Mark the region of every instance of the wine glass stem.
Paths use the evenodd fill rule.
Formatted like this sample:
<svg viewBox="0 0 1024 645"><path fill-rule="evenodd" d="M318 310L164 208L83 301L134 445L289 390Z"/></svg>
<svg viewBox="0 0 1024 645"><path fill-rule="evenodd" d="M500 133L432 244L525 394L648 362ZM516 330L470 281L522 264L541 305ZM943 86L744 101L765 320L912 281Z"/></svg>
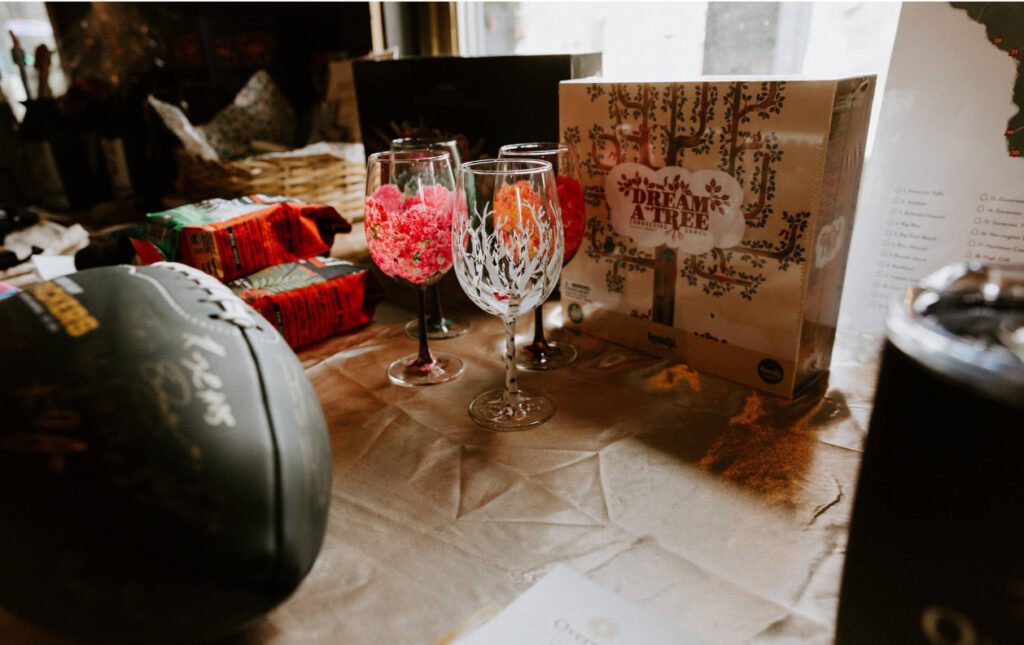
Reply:
<svg viewBox="0 0 1024 645"><path fill-rule="evenodd" d="M426 287L420 287L418 290L418 317L419 353L417 362L421 364L429 364L433 362L428 345L426 318L425 314L426 304Z"/></svg>
<svg viewBox="0 0 1024 645"><path fill-rule="evenodd" d="M515 344L515 330L516 320L514 316L504 320L505 332L505 351L504 358L506 374L505 381L505 389L503 395L503 400L509 404L518 404L520 397L516 375L515 356L516 349Z"/></svg>
<svg viewBox="0 0 1024 645"><path fill-rule="evenodd" d="M544 333L543 315L542 311L543 303L539 303L535 310L535 322L534 337L532 345L535 347L546 346L547 344Z"/></svg>
<svg viewBox="0 0 1024 645"><path fill-rule="evenodd" d="M429 322L432 329L441 328L444 324L445 319L442 307L440 295L440 290L438 284L434 284L431 288L433 299L434 308L430 315Z"/></svg>

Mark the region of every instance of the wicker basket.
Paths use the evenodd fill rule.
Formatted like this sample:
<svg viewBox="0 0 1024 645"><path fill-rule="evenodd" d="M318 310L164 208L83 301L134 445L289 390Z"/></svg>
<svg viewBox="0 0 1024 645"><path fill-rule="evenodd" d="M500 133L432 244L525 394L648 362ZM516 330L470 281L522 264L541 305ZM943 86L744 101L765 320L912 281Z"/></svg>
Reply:
<svg viewBox="0 0 1024 645"><path fill-rule="evenodd" d="M266 155L228 162L206 160L179 152L179 190L192 202L216 197L229 198L260 193L298 198L310 203L319 203L333 206L350 221L362 221L366 174L365 163L324 153L292 156L284 155Z"/></svg>

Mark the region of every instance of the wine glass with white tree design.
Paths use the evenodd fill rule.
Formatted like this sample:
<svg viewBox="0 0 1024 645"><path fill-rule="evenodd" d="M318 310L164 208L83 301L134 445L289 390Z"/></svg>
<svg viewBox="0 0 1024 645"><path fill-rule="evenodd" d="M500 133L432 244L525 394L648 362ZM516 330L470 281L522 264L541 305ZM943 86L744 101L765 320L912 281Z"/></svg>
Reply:
<svg viewBox="0 0 1024 645"><path fill-rule="evenodd" d="M479 394L470 404L469 414L476 423L498 430L515 430L535 426L551 418L556 408L555 401L544 393L519 389L516 376L515 355L515 318L531 311L547 299L557 284L562 264L564 239L555 179L551 162L537 160L486 160L461 164L452 221L452 260L458 280L470 299L483 310L502 319L505 325L505 386Z"/></svg>
<svg viewBox="0 0 1024 645"><path fill-rule="evenodd" d="M429 351L425 315L426 288L440 279L452 267L451 244L451 225L454 185L449 155L445 153L401 152L382 152L370 156L368 160L364 226L370 255L382 272L400 282L416 288L418 292L418 320L419 352L394 361L386 371L392 383L405 386L425 386L441 384L459 377L465 367L457 356Z"/></svg>

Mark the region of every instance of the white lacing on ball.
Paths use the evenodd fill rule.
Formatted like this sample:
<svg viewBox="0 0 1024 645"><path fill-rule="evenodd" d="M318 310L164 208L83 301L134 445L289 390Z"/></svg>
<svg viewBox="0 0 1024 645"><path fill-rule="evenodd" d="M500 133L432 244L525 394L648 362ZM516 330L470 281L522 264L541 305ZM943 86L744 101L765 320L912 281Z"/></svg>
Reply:
<svg viewBox="0 0 1024 645"><path fill-rule="evenodd" d="M241 300L227 287L211 275L189 266L173 262L159 262L152 265L168 269L183 274L200 287L207 295L199 301L217 304L223 311L212 314L212 318L224 321L242 328L257 328L257 323L248 306Z"/></svg>

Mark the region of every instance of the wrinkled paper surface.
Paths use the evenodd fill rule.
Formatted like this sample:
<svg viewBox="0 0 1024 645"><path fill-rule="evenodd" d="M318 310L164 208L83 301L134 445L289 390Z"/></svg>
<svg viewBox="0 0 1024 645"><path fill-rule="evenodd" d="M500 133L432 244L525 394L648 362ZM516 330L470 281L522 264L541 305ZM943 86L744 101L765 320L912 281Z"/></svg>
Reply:
<svg viewBox="0 0 1024 645"><path fill-rule="evenodd" d="M412 312L384 305L372 325L300 352L327 415L334 455L334 483L327 537L316 565L297 592L258 625L230 643L443 643L478 613L507 605L559 563L710 642L831 642L852 497L874 389L879 339L839 333L830 375L792 402L586 336L566 334L582 355L574 367L554 372L519 374L522 388L541 388L558 400L558 412L551 421L531 431L498 434L476 426L467 416L467 406L476 393L502 384L501 321L474 311L469 335L431 343L432 348L462 356L467 370L458 382L412 390L389 384L384 370L391 361L417 349L403 329ZM58 642L8 615L0 612L0 641L33 643ZM532 335L532 315L519 320L520 341ZM559 323L558 306L547 306L549 323Z"/></svg>

